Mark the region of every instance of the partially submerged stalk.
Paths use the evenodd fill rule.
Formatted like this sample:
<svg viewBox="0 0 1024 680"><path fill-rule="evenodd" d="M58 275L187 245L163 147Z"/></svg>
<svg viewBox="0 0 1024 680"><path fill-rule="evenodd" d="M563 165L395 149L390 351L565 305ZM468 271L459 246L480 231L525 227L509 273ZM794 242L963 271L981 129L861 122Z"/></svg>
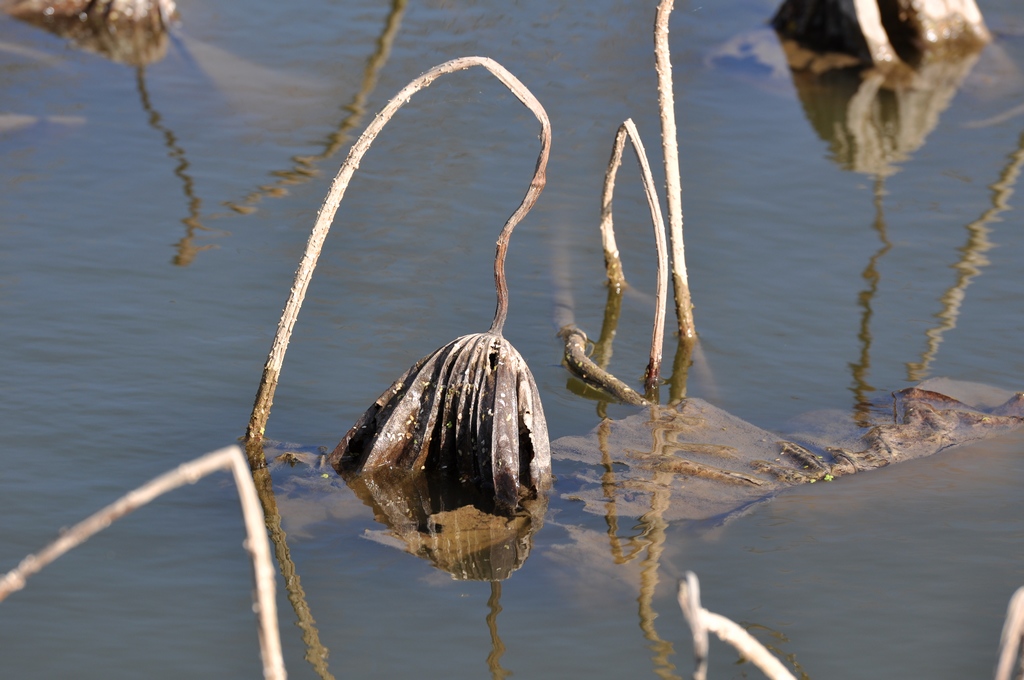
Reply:
<svg viewBox="0 0 1024 680"><path fill-rule="evenodd" d="M615 182L627 137L632 144L637 160L654 230L657 264L657 282L654 319L649 360L644 379L645 393L653 395L659 378L662 359L668 282L668 259L665 235L665 226L649 162L637 128L631 119L626 119L617 130L603 188L600 228L605 257L609 289L620 289L626 282L614 235L612 204L614 195ZM588 384L603 390L625 403L643 404L648 402L624 383L606 371L603 366L589 359L584 350L587 340L582 330L572 324L561 329L559 334L565 344L565 365L576 376ZM610 353L610 343L605 353ZM602 331L602 337L609 335Z"/></svg>
<svg viewBox="0 0 1024 680"><path fill-rule="evenodd" d="M662 0L658 7L654 30L655 52L665 171L666 177L666 194L672 254L673 284L680 341L690 344L697 341L692 312L693 306L688 285L683 236L683 220L678 145L675 116L671 61L668 40L669 20L674 4L674 0Z"/></svg>
<svg viewBox="0 0 1024 680"><path fill-rule="evenodd" d="M668 23L674 4L672 0L662 0L657 9L654 31L655 53L666 184L672 275L679 339L671 384L671 399L676 402L684 397L686 377L697 338L692 315L692 305L685 262L680 175L671 64L668 37ZM659 282L650 360L645 376L646 399L657 399L655 388L660 370L663 337L665 282L667 266L664 251L664 226L657 197L642 144L631 121L626 121L618 131L602 194L601 230L608 284L612 288L620 288L626 284L612 225L611 203L614 191L614 181L626 135L634 142L655 227L658 250ZM620 401L635 403L633 390L604 370L604 364L592 362L581 349L586 343L586 335L572 324L566 324L559 333L566 343L565 358L569 370L592 386L607 392Z"/></svg>
<svg viewBox="0 0 1024 680"><path fill-rule="evenodd" d="M645 391L651 392L658 381L662 358L666 301L668 284L668 258L666 246L664 221L648 158L638 131L632 119L627 119L618 127L605 180L602 202L601 230L610 285L622 285L625 281L617 250L614 251L615 270L620 280L613 281L613 269L610 258L609 243L613 248L615 243L612 216L612 201L617 170L621 163L626 137L632 143L639 167L654 230L657 262L657 280L655 309L649 362L645 374Z"/></svg>
<svg viewBox="0 0 1024 680"><path fill-rule="evenodd" d="M354 144L335 178L319 211L304 254L297 269L291 290L266 362L245 437L247 443L258 442L263 436L291 334L326 237L352 176L375 138L398 110L417 92L427 87L441 76L475 66L483 66L495 76L535 114L541 123L542 148L531 185L520 207L508 220L498 239L495 266L497 306L491 331L500 334L507 311L507 291L504 274L504 255L512 229L534 205L546 182L545 170L550 150L550 122L542 106L522 83L497 62L489 58L472 56L448 61L429 70L408 84L388 102ZM248 446L250 466L254 468L266 466L260 447Z"/></svg>

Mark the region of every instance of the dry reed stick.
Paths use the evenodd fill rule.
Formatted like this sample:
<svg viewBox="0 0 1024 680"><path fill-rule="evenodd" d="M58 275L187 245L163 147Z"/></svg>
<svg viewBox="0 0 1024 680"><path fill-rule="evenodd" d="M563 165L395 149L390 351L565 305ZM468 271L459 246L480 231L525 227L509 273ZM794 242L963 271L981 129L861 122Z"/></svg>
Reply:
<svg viewBox="0 0 1024 680"><path fill-rule="evenodd" d="M677 134L675 116L671 61L668 40L669 20L674 4L673 0L662 0L657 10L654 32L656 69L658 77L658 87L666 186L666 193L672 252L673 284L680 341L692 344L696 339L692 310L692 302L688 285L683 238L683 220Z"/></svg>
<svg viewBox="0 0 1024 680"><path fill-rule="evenodd" d="M259 619L259 639L265 678L279 680L286 678L278 627L275 594L275 575L262 510L244 455L239 447L231 446L204 455L157 477L73 526L42 550L23 559L17 567L0 578L0 602L12 593L25 587L26 580L62 555L85 541L117 520L167 492L184 485L193 483L218 470L230 470L237 486L247 537L243 544L253 561L255 587L253 608Z"/></svg>
<svg viewBox="0 0 1024 680"><path fill-rule="evenodd" d="M654 229L657 261L657 281L655 309L649 364L645 373L645 390L649 393L654 389L659 377L662 358L668 282L668 259L665 234L665 227L657 192L647 155L638 131L632 119L626 119L617 130L603 188L600 228L604 248L609 287L619 287L626 283L614 236L612 204L617 171L621 163L625 142L628 137L634 149L637 159Z"/></svg>
<svg viewBox="0 0 1024 680"><path fill-rule="evenodd" d="M504 256L512 229L534 205L546 182L545 169L550 150L550 122L541 104L520 81L497 62L485 57L471 56L452 60L434 67L409 83L386 104L355 143L332 183L319 212L300 263L265 366L245 437L248 443L260 440L264 433L284 358L293 328L324 242L352 176L375 138L398 110L417 92L427 87L440 76L476 66L483 66L508 88L518 99L532 111L541 123L541 151L531 184L521 204L506 223L498 239L495 263L495 278L498 302L492 331L500 333L507 309L507 291L504 272ZM260 447L248 446L250 466L255 469L266 465Z"/></svg>
<svg viewBox="0 0 1024 680"><path fill-rule="evenodd" d="M704 609L700 604L699 581L693 572L687 571L679 586L678 601L683 614L691 628L694 638L695 670L693 676L694 680L705 680L708 654L707 635L708 631L715 633L721 640L731 645L747 660L753 663L771 680L796 680L791 672L758 641L739 625L727 618Z"/></svg>
<svg viewBox="0 0 1024 680"><path fill-rule="evenodd" d="M1024 677L1024 587L1020 587L1014 594L1009 602L1005 621L1000 640L997 669L994 676L995 680L1008 680ZM1016 674L1013 667L1018 666Z"/></svg>

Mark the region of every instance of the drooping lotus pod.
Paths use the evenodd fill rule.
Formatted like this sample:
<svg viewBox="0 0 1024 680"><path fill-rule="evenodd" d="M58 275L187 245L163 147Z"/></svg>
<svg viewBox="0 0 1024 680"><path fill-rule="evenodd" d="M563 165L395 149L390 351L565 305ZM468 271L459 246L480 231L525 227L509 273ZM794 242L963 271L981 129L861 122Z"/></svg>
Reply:
<svg viewBox="0 0 1024 680"><path fill-rule="evenodd" d="M550 484L550 452L547 428L536 384L522 356L500 333L490 332L459 337L416 363L376 400L344 437L327 461L342 473L388 470L454 476L461 482L493 490L498 506L507 509L515 508L521 496L540 492Z"/></svg>
<svg viewBox="0 0 1024 680"><path fill-rule="evenodd" d="M383 471L390 478L425 475L493 493L494 511L508 515L520 509L520 499L541 494L550 483L550 453L547 429L536 384L522 357L502 335L509 304L504 264L511 233L536 202L546 182L546 166L550 152L551 130L547 113L525 86L492 59L469 57L448 62L425 73L395 96L349 153L357 159L345 164L354 172L359 156L389 117L413 93L443 74L474 65L484 66L512 91L535 115L541 124L541 147L531 183L522 202L505 223L498 237L494 265L497 306L490 329L486 333L462 336L416 363L372 404L330 455L327 462L347 478Z"/></svg>

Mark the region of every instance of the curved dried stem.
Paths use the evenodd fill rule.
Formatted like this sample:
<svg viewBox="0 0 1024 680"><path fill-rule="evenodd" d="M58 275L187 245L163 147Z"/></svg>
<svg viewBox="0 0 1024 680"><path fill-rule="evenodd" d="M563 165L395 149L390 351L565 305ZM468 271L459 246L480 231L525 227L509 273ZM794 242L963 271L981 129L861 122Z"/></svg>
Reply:
<svg viewBox="0 0 1024 680"><path fill-rule="evenodd" d="M605 254L609 287L619 287L626 283L614 236L612 205L616 175L621 162L625 142L628 136L636 155L654 230L657 260L657 282L654 320L649 364L645 373L645 390L650 393L658 382L663 350L665 312L668 283L668 259L665 234L665 226L657 193L646 152L638 131L632 119L627 119L618 128L604 182L600 227Z"/></svg>
<svg viewBox="0 0 1024 680"><path fill-rule="evenodd" d="M85 541L117 520L167 492L184 485L193 483L215 471L230 470L238 489L247 535L245 546L253 561L255 587L253 607L259 618L259 638L264 667L264 678L286 678L278 627L275 594L275 574L259 499L244 456L239 446L231 446L205 455L159 476L73 526L41 551L23 559L19 565L0 579L0 601L25 586L26 580L62 555Z"/></svg>
<svg viewBox="0 0 1024 680"><path fill-rule="evenodd" d="M696 340L692 311L692 305L686 269L683 235L683 219L677 133L675 118L671 62L668 39L669 27L669 18L673 8L674 0L662 0L657 10L654 32L655 52L663 146L668 214L672 252L673 281L679 334L681 340L692 342Z"/></svg>
<svg viewBox="0 0 1024 680"><path fill-rule="evenodd" d="M247 441L258 441L263 435L290 337L325 239L353 174L375 138L398 110L417 92L429 86L440 76L476 66L483 66L500 81L525 105L531 110L541 123L541 147L532 181L522 202L503 227L497 242L494 270L497 304L491 332L500 335L507 313L508 296L504 270L504 262L510 236L514 228L534 205L546 182L546 167L550 151L551 132L549 119L542 105L520 81L497 62L485 57L471 56L452 60L436 66L412 81L393 97L377 115L353 146L335 178L321 207L299 266L266 363L245 437ZM256 458L249 461L252 468L265 466L265 460Z"/></svg>
<svg viewBox="0 0 1024 680"><path fill-rule="evenodd" d="M693 632L696 667L693 676L695 680L703 680L706 676L707 652L707 632L714 632L722 641L731 645L746 659L753 663L771 680L796 680L792 673L758 641L739 625L726 617L710 612L700 605L699 583L695 573L687 571L684 581L679 584L678 599L680 607Z"/></svg>

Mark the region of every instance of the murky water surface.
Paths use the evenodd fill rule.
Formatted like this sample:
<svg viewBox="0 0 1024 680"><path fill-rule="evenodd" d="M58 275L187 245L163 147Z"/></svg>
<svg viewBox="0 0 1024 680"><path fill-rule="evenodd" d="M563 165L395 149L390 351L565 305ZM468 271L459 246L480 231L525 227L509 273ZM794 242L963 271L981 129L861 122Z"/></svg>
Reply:
<svg viewBox="0 0 1024 680"><path fill-rule="evenodd" d="M180 32L163 60L142 70L108 62L27 25L0 18L0 367L2 571L83 516L175 464L236 440L246 421L270 339L317 208L353 136L404 83L435 63L471 53L494 57L515 73L549 109L555 136L547 190L513 239L508 264L512 303L506 335L530 363L540 387L552 437L584 433L598 423L594 404L569 391L552 320L554 290L567 284L579 325L596 335L606 299L597 219L600 184L615 127L633 116L661 175L651 37L653 2L345 3L183 2ZM983 677L989 673L1007 598L1024 580L1024 434L1011 436L894 468L790 492L723 527L662 526L622 516L611 541L607 518L586 513L555 490L527 561L501 586L459 580L400 549L342 482L313 473L279 474L281 515L320 646L312 654L282 588L280 607L290 677L681 677L689 673L688 633L674 601L675 582L686 569L699 573L706 607L748 624L811 678ZM884 119L904 136L885 157L865 155L836 116L849 102L794 81L787 68L750 57L779 49L763 28L774 2L746 0L728 3L680 3L672 22L688 260L701 342L688 391L764 428L819 407L845 410L926 377L942 375L1019 390L1024 382L1020 343L1024 327L1024 227L1016 191L1024 126L1024 16L1012 0L993 0L982 7L998 38L923 125ZM482 70L446 77L413 99L377 141L347 193L296 329L267 433L273 440L331 448L367 405L414 360L460 334L486 330L494 307L490 262L496 233L525 190L536 154L536 122ZM58 561L0 607L0 667L5 678L254 677L260 670L235 491L220 477L162 498ZM631 160L621 173L615 213L630 288L610 368L629 379L642 373L654 281L645 204ZM746 676L731 650L712 645L712 679Z"/></svg>

